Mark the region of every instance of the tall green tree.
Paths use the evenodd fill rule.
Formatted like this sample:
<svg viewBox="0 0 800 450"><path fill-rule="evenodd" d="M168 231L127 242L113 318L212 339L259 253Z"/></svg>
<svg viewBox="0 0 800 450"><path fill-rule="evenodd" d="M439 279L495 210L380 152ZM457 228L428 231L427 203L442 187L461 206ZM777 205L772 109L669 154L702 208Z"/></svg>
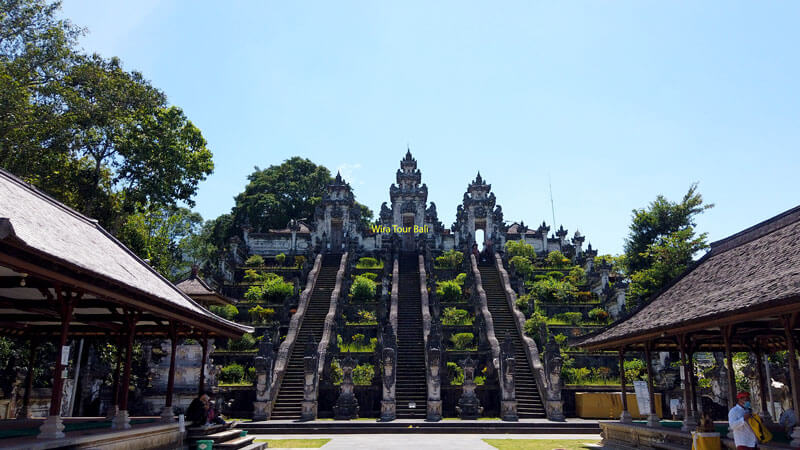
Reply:
<svg viewBox="0 0 800 450"><path fill-rule="evenodd" d="M293 157L278 165L274 165L262 170L256 167L254 172L248 176L249 182L242 193L235 198L235 205L232 211L236 227L248 223L256 232L285 227L290 219L312 219L315 207L321 199L327 186L331 181L330 171L322 165L318 165L305 158Z"/></svg>
<svg viewBox="0 0 800 450"><path fill-rule="evenodd" d="M628 294L629 303L639 299L646 299L658 291L683 272L693 260L695 254L708 247L706 233L695 234L695 219L697 215L714 206L713 204L704 204L702 196L697 191L697 183L693 183L680 202L673 202L660 195L645 208L633 210L633 220L624 247L625 252L623 260L631 282Z"/></svg>

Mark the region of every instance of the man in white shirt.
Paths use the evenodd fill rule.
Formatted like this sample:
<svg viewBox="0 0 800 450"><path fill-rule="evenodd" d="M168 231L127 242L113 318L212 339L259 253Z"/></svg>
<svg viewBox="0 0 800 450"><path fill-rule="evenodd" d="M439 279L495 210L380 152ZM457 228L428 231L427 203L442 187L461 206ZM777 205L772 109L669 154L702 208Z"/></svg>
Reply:
<svg viewBox="0 0 800 450"><path fill-rule="evenodd" d="M728 416L729 428L732 432L735 445L737 450L753 450L757 448L758 441L755 434L750 426L748 421L751 416L750 394L747 392L742 392L737 395L737 403L730 411Z"/></svg>

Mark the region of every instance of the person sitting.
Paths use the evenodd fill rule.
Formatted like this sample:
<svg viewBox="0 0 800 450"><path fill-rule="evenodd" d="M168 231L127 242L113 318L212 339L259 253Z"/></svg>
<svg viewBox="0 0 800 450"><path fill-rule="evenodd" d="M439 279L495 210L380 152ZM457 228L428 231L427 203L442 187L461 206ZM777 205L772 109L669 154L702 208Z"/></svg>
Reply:
<svg viewBox="0 0 800 450"><path fill-rule="evenodd" d="M797 417L794 410L790 408L783 411L780 416L779 420L779 424L783 427L787 435L790 436L793 428L797 425Z"/></svg>
<svg viewBox="0 0 800 450"><path fill-rule="evenodd" d="M208 405L209 397L207 394L203 393L192 401L187 409L186 415L186 419L190 424L190 426L203 426L207 423L209 404Z"/></svg>
<svg viewBox="0 0 800 450"><path fill-rule="evenodd" d="M218 425L222 425L226 424L225 420L220 416L216 407L216 403L213 401L209 401L208 414L207 419L207 423L212 424Z"/></svg>

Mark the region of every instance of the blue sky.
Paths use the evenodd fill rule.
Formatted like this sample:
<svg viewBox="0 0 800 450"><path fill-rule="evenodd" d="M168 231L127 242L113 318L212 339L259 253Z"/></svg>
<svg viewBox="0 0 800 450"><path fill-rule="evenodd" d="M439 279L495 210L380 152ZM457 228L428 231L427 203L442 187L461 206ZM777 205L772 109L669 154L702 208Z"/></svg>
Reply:
<svg viewBox="0 0 800 450"><path fill-rule="evenodd" d="M65 0L62 14L90 31L81 43L85 50L122 58L126 68L140 71L170 97L202 131L215 155L215 173L199 187L196 210L208 219L229 211L254 166L268 167L296 154L344 173L360 201L378 212L408 144L412 149L443 222L449 227L466 187L478 170L491 183L508 221L552 222L548 180L552 180L556 220L572 233L578 228L600 252L620 253L633 208L643 207L660 193L677 201L695 180L705 199L717 205L698 219L698 228L717 240L799 204L800 194L800 59L798 54L800 2L671 2L649 1L546 2L238 2Z"/></svg>

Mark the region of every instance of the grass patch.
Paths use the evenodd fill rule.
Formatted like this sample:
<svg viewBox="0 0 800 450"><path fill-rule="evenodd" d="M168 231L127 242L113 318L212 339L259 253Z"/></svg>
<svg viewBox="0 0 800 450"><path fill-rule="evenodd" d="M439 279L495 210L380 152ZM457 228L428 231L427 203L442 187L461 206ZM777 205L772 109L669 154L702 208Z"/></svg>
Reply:
<svg viewBox="0 0 800 450"><path fill-rule="evenodd" d="M257 439L253 442L261 443L264 442L268 443L268 448L319 448L328 443L332 439Z"/></svg>
<svg viewBox="0 0 800 450"><path fill-rule="evenodd" d="M500 450L552 450L556 449L573 450L579 450L589 448L585 444L589 443L594 444L599 444L599 440L575 439L561 439L557 440L541 439L483 439L484 442Z"/></svg>

